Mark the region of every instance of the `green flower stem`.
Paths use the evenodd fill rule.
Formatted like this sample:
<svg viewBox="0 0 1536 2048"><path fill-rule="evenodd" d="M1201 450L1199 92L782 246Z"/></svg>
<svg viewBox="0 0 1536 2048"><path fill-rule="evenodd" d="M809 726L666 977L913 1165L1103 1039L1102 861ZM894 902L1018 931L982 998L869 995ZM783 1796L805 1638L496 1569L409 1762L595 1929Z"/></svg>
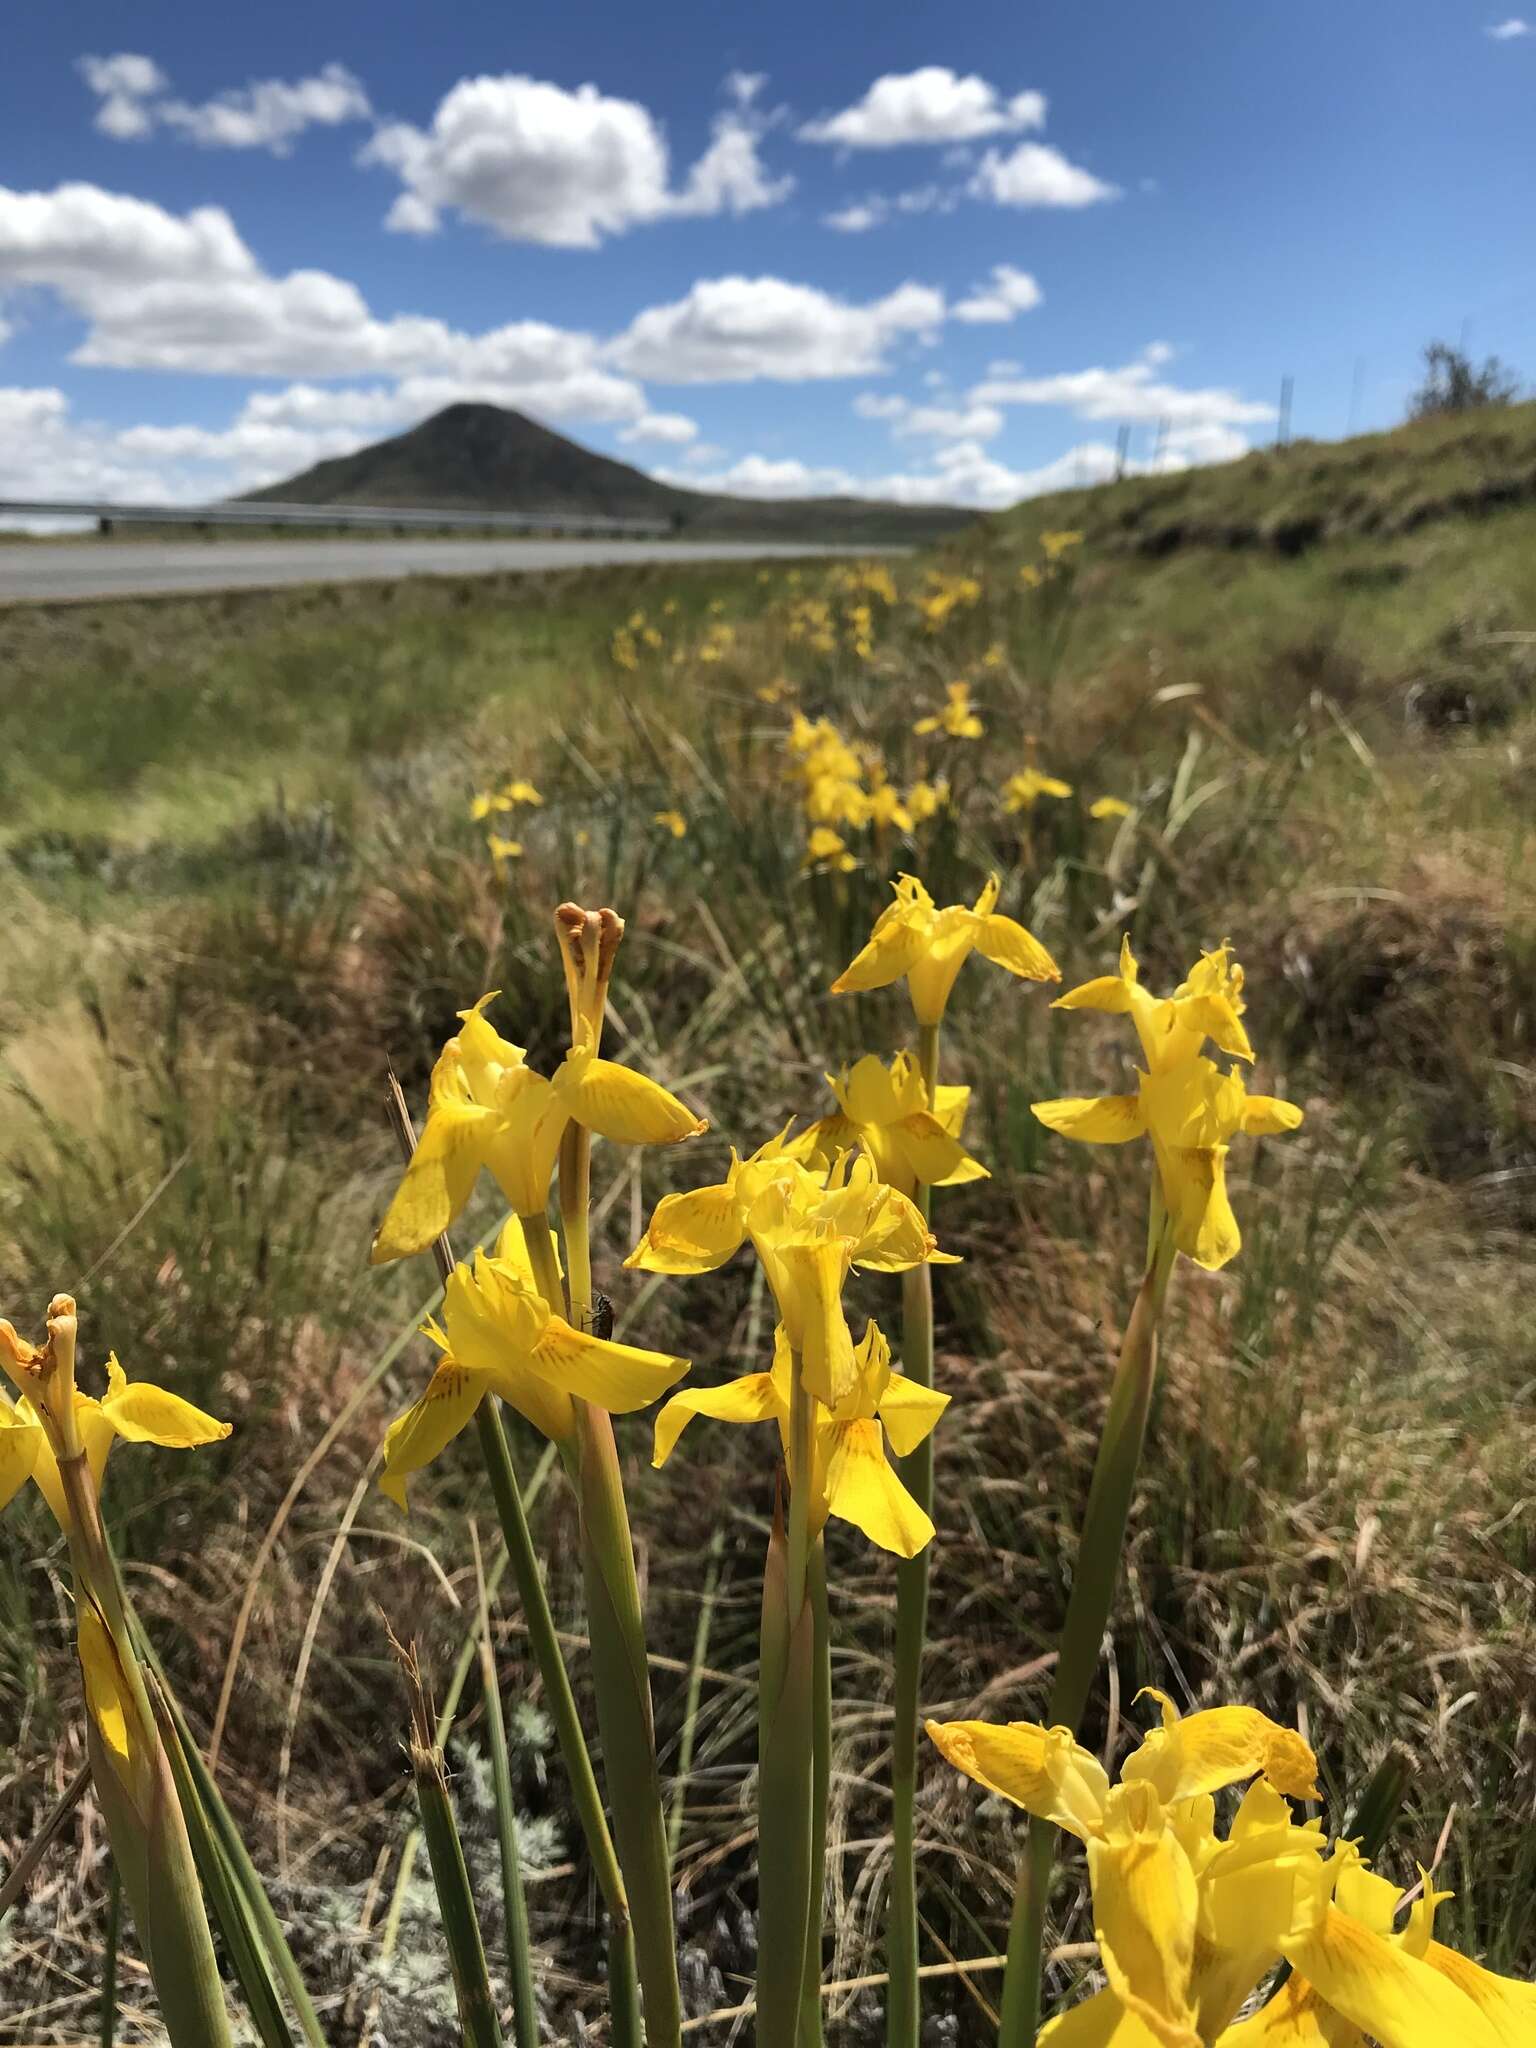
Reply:
<svg viewBox="0 0 1536 2048"><path fill-rule="evenodd" d="M481 1672L493 1781L503 1896L504 1938L513 2003L513 2031L516 2048L539 2048L539 2023L534 1985L528 1914L506 1730L491 1633L489 1595L476 1540Z"/></svg>
<svg viewBox="0 0 1536 2048"><path fill-rule="evenodd" d="M809 1593L813 1615L813 1739L810 1830L811 1856L806 1942L798 2048L823 2048L823 2011L821 1988L830 1784L832 1704L830 1656L830 1624L824 1540L818 1535L810 1552Z"/></svg>
<svg viewBox="0 0 1536 2048"><path fill-rule="evenodd" d="M1100 1657L1121 1564L1125 1532L1157 1371L1157 1332L1177 1251L1160 1200L1154 1195L1149 1261L1123 1339L1089 1491L1075 1572L1046 1719L1077 1734ZM1038 2026L1044 1924L1056 1833L1051 1824L1031 1818L1019 1867L1005 1974L999 2048L1030 2048Z"/></svg>
<svg viewBox="0 0 1536 2048"><path fill-rule="evenodd" d="M802 1595L798 1609L791 1609L789 1594L789 1543L777 1514L764 1569L759 1698L758 1941L756 2003L758 2048L796 2048L805 1981L812 1877L811 1831L814 1734L814 1603ZM798 1383L799 1358L793 1366Z"/></svg>
<svg viewBox="0 0 1536 2048"><path fill-rule="evenodd" d="M921 1681L929 1592L929 1553L926 1549L915 1558L898 1563L892 1767L892 1816L893 1844L887 1936L887 2048L917 2048L920 2029L919 1955L915 1857L915 1803ZM903 1273L902 1371L910 1379L929 1388L933 1383L933 1300L931 1268L926 1263ZM923 1511L931 1515L933 1495L932 1439L926 1439L900 1466L902 1481ZM940 1026L919 1026L919 1059L929 1108L935 1104L938 1081ZM926 1217L930 1211L931 1189L919 1184L915 1198Z"/></svg>
<svg viewBox="0 0 1536 2048"><path fill-rule="evenodd" d="M171 2048L230 2048L228 2013L188 1833L171 1766L135 1651L91 1475L83 1452L59 1458L77 1610L96 1614L111 1650L129 1753L125 1760L109 1748L91 1711L86 1716L87 1745L97 1798L105 1819L114 1858L154 1983Z"/></svg>
<svg viewBox="0 0 1536 2048"><path fill-rule="evenodd" d="M577 1400L580 1473L582 1558L596 1703L615 1838L628 1885L638 1974L643 1995L648 2048L676 2048L682 2035L669 1855L657 1760L647 1658L632 1543L611 1419L603 1409Z"/></svg>

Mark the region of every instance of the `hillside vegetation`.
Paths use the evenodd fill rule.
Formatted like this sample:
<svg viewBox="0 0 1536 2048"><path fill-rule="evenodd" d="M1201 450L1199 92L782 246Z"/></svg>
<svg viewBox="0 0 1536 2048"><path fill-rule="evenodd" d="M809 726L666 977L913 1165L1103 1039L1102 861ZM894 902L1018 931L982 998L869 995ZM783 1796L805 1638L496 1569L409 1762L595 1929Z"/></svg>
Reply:
<svg viewBox="0 0 1536 2048"><path fill-rule="evenodd" d="M406 432L345 456L321 462L302 474L248 495L253 501L531 512L652 519L688 536L772 538L867 544L926 542L970 524L975 514L953 507L911 507L844 498L752 499L678 488L577 444L517 412L481 403L454 403Z"/></svg>
<svg viewBox="0 0 1536 2048"><path fill-rule="evenodd" d="M665 1285L621 1268L656 1198L831 1105L822 1075L903 1037L896 1001L827 997L901 869L923 874L939 902L971 901L988 872L1073 983L1111 970L1124 932L1159 990L1225 937L1244 963L1260 1087L1306 1106L1299 1133L1232 1150L1244 1250L1222 1273L1180 1279L1090 1743L1115 1747L1142 1684L1189 1703L1246 1698L1306 1728L1335 1814L1395 1745L1412 1768L1382 1869L1406 1882L1438 1856L1445 1928L1501 1969L1536 1965L1532 1253L1536 1206L1536 503L1525 502L1536 414L1527 409L1038 503L963 532L940 555L887 567L659 568L16 612L0 618L11 744L0 764L0 1306L77 1288L93 1358L110 1345L238 1424L230 1446L114 1469L113 1509L136 1595L201 1734L237 1655L219 1769L287 1913L336 2041L439 2042L450 2003L421 1890L401 1877L410 1810L382 1617L411 1624L440 1697L474 1617L462 1511L492 1522L473 1457L445 1455L400 1520L369 1478L384 1423L422 1381L427 1268L366 1269L367 1240L396 1177L380 1077L393 1059L416 1109L455 1012L499 987L501 1023L546 1068L566 1027L548 912L563 897L615 904L630 921L614 996L616 1046L710 1116L711 1134L679 1153L595 1155L597 1275L630 1342L688 1348L706 1384L763 1362L768 1310L747 1268ZM1030 1116L1032 1100L1126 1085L1121 1020L1054 1013L1042 993L982 972L962 980L945 1026L945 1073L974 1087L967 1141L993 1179L935 1193L936 1228L964 1261L938 1278L938 1380L956 1398L939 1431L928 1712L1006 1719L1041 1713L1114 1346L1145 1240L1143 1148L1066 1145ZM643 1417L619 1425L650 1625L663 1768L676 1809L688 2013L734 2006L752 1974L752 1648L772 1471L755 1432L699 1426L660 1474ZM832 1545L840 1641L831 1865L839 1981L873 1970L888 1859L890 1561L841 1534ZM0 1553L0 1722L21 1744L0 1786L0 1859L7 1861L79 1761L68 1614L34 1559L49 1543L39 1514ZM601 2011L589 1889L513 1602L496 1607L551 2033ZM107 1907L92 1825L76 1816L35 1895L0 1933L4 2040L80 2040ZM928 1751L919 1783L924 1961L998 1954L1007 1925L1012 1823ZM905 810L813 843L789 741L795 715L830 719ZM478 1681L468 1684L452 1751L483 1883L495 1884ZM583 1617L572 1510L552 1483L534 1516L580 1679ZM936 2039L990 2041L996 1974L930 1980ZM1057 1941L1088 1941L1087 1890L1071 1865L1051 1904ZM850 1990L833 2007L845 2040L876 2040L878 1994ZM1318 521L1308 547L1228 543L1281 515ZM471 799L526 776L544 800L475 819ZM1004 786L1031 765L1068 788L1007 809ZM942 712L961 682L982 734L950 736ZM500 1217L486 1192L460 1229L464 1247Z"/></svg>

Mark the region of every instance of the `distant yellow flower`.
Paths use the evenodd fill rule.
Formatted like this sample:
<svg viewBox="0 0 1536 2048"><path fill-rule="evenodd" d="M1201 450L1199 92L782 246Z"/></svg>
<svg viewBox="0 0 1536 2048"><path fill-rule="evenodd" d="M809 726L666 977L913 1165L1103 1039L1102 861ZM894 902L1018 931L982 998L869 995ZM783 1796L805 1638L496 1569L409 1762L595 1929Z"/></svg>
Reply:
<svg viewBox="0 0 1536 2048"><path fill-rule="evenodd" d="M840 872L852 872L857 866L857 862L838 833L827 826L816 826L808 838L803 865L807 868L829 866Z"/></svg>
<svg viewBox="0 0 1536 2048"><path fill-rule="evenodd" d="M1019 580L1030 588L1039 588L1043 581L1042 573L1039 567L1031 563L1022 564L1019 570Z"/></svg>
<svg viewBox="0 0 1536 2048"><path fill-rule="evenodd" d="M1090 806L1090 816L1096 820L1118 819L1132 815L1133 806L1120 798L1110 795L1105 795L1094 800Z"/></svg>
<svg viewBox="0 0 1536 2048"><path fill-rule="evenodd" d="M613 1413L629 1413L654 1401L688 1371L687 1360L601 1339L575 1328L547 1305L535 1281L520 1223L513 1217L502 1231L494 1257L477 1251L472 1265L458 1263L445 1285L442 1328L429 1321L423 1332L443 1354L420 1398L392 1423L385 1437L381 1488L403 1509L407 1507L406 1483L464 1429L488 1393L499 1395L551 1440L569 1443L577 1431L573 1400L588 1401Z"/></svg>
<svg viewBox="0 0 1536 2048"><path fill-rule="evenodd" d="M969 685L961 680L946 685L946 703L940 712L926 716L916 721L912 729L915 735L924 736L941 730L951 737L970 740L982 737L986 728L971 706Z"/></svg>
<svg viewBox="0 0 1536 2048"><path fill-rule="evenodd" d="M931 783L925 780L916 781L908 791L905 802L915 825L931 819L949 800L949 785L947 780L941 779Z"/></svg>
<svg viewBox="0 0 1536 2048"><path fill-rule="evenodd" d="M867 1055L836 1077L826 1077L838 1103L838 1114L818 1120L797 1142L798 1147L828 1163L858 1143L869 1153L882 1181L912 1197L919 1186L955 1185L987 1177L987 1169L967 1154L959 1139L970 1095L969 1087L939 1086L931 1111L919 1063L909 1052L898 1053L888 1068L874 1055Z"/></svg>
<svg viewBox="0 0 1536 2048"><path fill-rule="evenodd" d="M1045 774L1031 766L1009 777L1002 789L1004 808L1009 813L1031 810L1041 797L1064 799L1072 795L1072 787L1061 780Z"/></svg>
<svg viewBox="0 0 1536 2048"><path fill-rule="evenodd" d="M674 839L680 839L685 836L688 829L686 818L678 810L663 810L653 814L653 822L668 831Z"/></svg>
<svg viewBox="0 0 1536 2048"><path fill-rule="evenodd" d="M999 668L1003 665L1005 658L1005 651L1001 643L994 642L989 645L982 658L981 667L991 670Z"/></svg>
<svg viewBox="0 0 1536 2048"><path fill-rule="evenodd" d="M610 644L611 656L616 665L630 671L638 669L638 655L634 634L625 628L614 631Z"/></svg>
<svg viewBox="0 0 1536 2048"><path fill-rule="evenodd" d="M483 1014L489 995L461 1015L461 1030L446 1043L433 1071L426 1125L374 1241L371 1261L380 1263L425 1249L463 1211L482 1166L491 1170L516 1215L543 1215L561 1135L572 1119L619 1144L674 1143L703 1132L708 1126L657 1082L595 1054L589 1030L548 1080L526 1066L524 1050L503 1039Z"/></svg>
<svg viewBox="0 0 1536 2048"><path fill-rule="evenodd" d="M898 789L883 780L868 794L868 820L880 829L892 828L904 832L911 832L914 824L914 814L909 804L904 802Z"/></svg>
<svg viewBox="0 0 1536 2048"><path fill-rule="evenodd" d="M758 688L755 694L760 702L769 705L774 705L795 694L795 685L782 676Z"/></svg>
<svg viewBox="0 0 1536 2048"><path fill-rule="evenodd" d="M512 801L504 792L478 792L473 799L470 811L471 819L475 822L480 822L490 815L505 812L512 808Z"/></svg>
<svg viewBox="0 0 1536 2048"><path fill-rule="evenodd" d="M657 1416L653 1465L665 1465L688 1422L700 1415L731 1423L776 1422L792 1489L808 1482L812 1495L809 1531L817 1534L829 1516L849 1521L879 1547L910 1559L933 1537L933 1522L906 1489L890 1462L886 1439L898 1457L908 1456L932 1431L951 1398L891 1371L889 1345L872 1321L854 1352L855 1373L847 1395L834 1409L816 1404L812 1448L813 1473L802 1476L794 1471L790 1436L791 1354L783 1327L776 1330L773 1371L746 1375L718 1388L688 1388L672 1397Z"/></svg>
<svg viewBox="0 0 1536 2048"><path fill-rule="evenodd" d="M896 900L880 914L868 943L832 985L833 994L870 991L906 977L917 1021L924 1026L938 1025L960 968L973 949L1020 978L1039 981L1060 980L1059 968L1044 947L1019 923L994 911L1000 887L996 876L990 877L972 909L959 905L938 909L919 879L903 874L894 885Z"/></svg>
<svg viewBox="0 0 1536 2048"><path fill-rule="evenodd" d="M1082 543L1083 535L1080 531L1051 531L1040 534L1040 544L1050 562L1058 561L1064 554Z"/></svg>
<svg viewBox="0 0 1536 2048"><path fill-rule="evenodd" d="M522 842L508 838L493 832L487 836L486 844L499 875L508 862L523 857L524 849Z"/></svg>

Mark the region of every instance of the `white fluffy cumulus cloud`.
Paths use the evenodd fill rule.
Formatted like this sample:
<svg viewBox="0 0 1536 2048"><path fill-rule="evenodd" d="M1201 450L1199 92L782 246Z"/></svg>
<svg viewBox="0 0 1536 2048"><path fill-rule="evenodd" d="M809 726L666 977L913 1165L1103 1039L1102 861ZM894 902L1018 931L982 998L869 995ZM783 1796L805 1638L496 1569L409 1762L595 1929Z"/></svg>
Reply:
<svg viewBox="0 0 1536 2048"><path fill-rule="evenodd" d="M604 350L606 361L633 376L674 384L762 380L790 382L865 375L884 370L892 348L902 341L933 337L946 317L944 295L933 287L908 281L880 299L857 305L817 288L770 276L729 276L698 281L682 299L643 310Z"/></svg>
<svg viewBox="0 0 1536 2048"><path fill-rule="evenodd" d="M77 68L99 102L95 118L97 130L119 140L143 140L157 128L170 129L207 148L264 149L278 155L287 154L296 138L310 127L334 127L368 119L372 111L367 92L357 78L339 62L325 65L318 73L296 80L265 79L194 104L171 96L169 78L149 56L126 52L107 57L86 56Z"/></svg>
<svg viewBox="0 0 1536 2048"><path fill-rule="evenodd" d="M148 201L73 183L48 192L0 192L0 296L9 285L50 288L86 325L72 360L94 367L299 379L389 377L419 401L476 395L560 420L630 421L649 410L639 384L603 362L597 337L536 320L522 320L472 335L433 317L404 314L378 318L353 282L316 269L273 276L260 265L225 212L209 206L178 216Z"/></svg>
<svg viewBox="0 0 1536 2048"><path fill-rule="evenodd" d="M1120 189L1070 161L1058 150L1047 144L1026 141L1007 152L987 150L967 188L972 196L1002 206L1021 208L1080 208L1118 198Z"/></svg>
<svg viewBox="0 0 1536 2048"><path fill-rule="evenodd" d="M853 149L874 149L900 146L962 144L1006 132L1039 129L1045 122L1046 100L1039 91L1025 90L1006 98L995 86L976 74L961 76L946 66L928 65L907 73L889 73L874 80L861 99L835 113L803 124L797 132L801 140Z"/></svg>
<svg viewBox="0 0 1536 2048"><path fill-rule="evenodd" d="M396 121L379 127L358 160L393 170L403 185L385 224L401 232L433 233L450 211L505 238L562 247L591 248L638 225L671 218L754 211L780 203L794 180L769 176L758 152L764 124L752 112L754 91L743 96L736 78L727 82L734 104L715 119L711 141L680 187L673 188L666 136L648 108L585 83L574 90L518 74L461 79L440 102L427 129Z"/></svg>
<svg viewBox="0 0 1536 2048"><path fill-rule="evenodd" d="M1145 424L1167 421L1170 431L1189 436L1205 434L1203 459L1216 459L1212 430L1226 433L1225 453L1242 453L1247 444L1238 428L1272 422L1276 410L1269 403L1247 400L1226 387L1181 387L1159 375L1171 354L1165 344L1152 344L1134 362L1118 367L1097 367L1033 377L1013 375L986 378L969 393L972 402L986 405L1064 407L1083 420Z"/></svg>
<svg viewBox="0 0 1536 2048"><path fill-rule="evenodd" d="M1037 281L1032 275L1006 263L996 263L992 267L989 281L974 288L968 296L956 303L952 310L953 317L966 324L1009 323L1021 312L1031 310L1042 302L1043 294Z"/></svg>

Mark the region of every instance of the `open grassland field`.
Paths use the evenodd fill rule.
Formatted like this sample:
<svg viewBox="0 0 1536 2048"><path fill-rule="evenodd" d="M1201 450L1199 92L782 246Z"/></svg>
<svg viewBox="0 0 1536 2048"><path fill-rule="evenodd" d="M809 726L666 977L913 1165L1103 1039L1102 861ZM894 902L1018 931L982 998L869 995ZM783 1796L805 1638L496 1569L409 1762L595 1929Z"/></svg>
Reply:
<svg viewBox="0 0 1536 2048"><path fill-rule="evenodd" d="M496 988L499 1025L547 1072L567 1028L549 910L566 896L625 914L609 1047L708 1114L709 1135L679 1149L594 1151L595 1272L628 1341L688 1354L705 1385L765 1363L773 1306L744 1258L710 1279L662 1281L620 1266L663 1192L719 1179L729 1156L832 1107L823 1075L908 1033L899 994L828 996L901 870L922 874L939 903L972 900L988 874L1073 983L1111 971L1125 932L1157 989L1226 937L1245 965L1257 1088L1305 1105L1294 1136L1235 1143L1229 1167L1244 1249L1221 1273L1179 1272L1119 1596L1084 1740L1119 1750L1143 1684L1190 1704L1242 1698L1307 1731L1335 1819L1393 1744L1411 1760L1407 1797L1381 1866L1406 1883L1438 1854L1445 1936L1507 1971L1536 1964L1532 1431L1536 1418L1536 508L1441 494L1425 517L1333 517L1343 482L1371 489L1371 464L1302 449L1262 494L1246 466L1026 507L900 565L667 569L129 604L0 618L0 1302L18 1321L57 1286L79 1294L85 1343L236 1421L227 1445L115 1462L109 1504L133 1593L284 1913L334 2043L456 2039L400 1745L405 1713L384 1624L414 1635L440 1705L476 1623L469 1512L495 1568L494 1515L468 1436L416 1482L406 1520L376 1488L381 1432L424 1381L430 1261L368 1270L367 1242L398 1177L382 1082L392 1060L415 1112L456 1012ZM993 1178L939 1192L937 1381L955 1399L939 1428L926 1712L1000 1720L1042 1716L1110 1370L1145 1244L1146 1148L1072 1146L1040 1127L1031 1101L1130 1085L1124 1020L1051 1011L1049 991L979 967L962 976L944 1028L945 1077L973 1088L966 1140ZM664 1782L675 1821L684 2001L698 2017L751 1995L757 1594L774 1489L772 1434L697 1423L660 1473L644 1416L618 1421L648 1620ZM834 1522L829 1539L836 1635L830 1975L876 1972L890 1842L892 1560ZM71 1624L45 1511L14 1505L0 1565L0 1860L8 1862L81 1762ZM514 1600L494 1602L544 2003L562 2039L602 2014L591 1886ZM86 1803L0 1935L1 2041L92 2038L108 1907L100 1822ZM1000 1954L1011 1900L1014 1821L923 1746L918 1821L924 1962ZM825 717L904 801L811 863L792 726ZM470 1673L449 1747L474 1875L490 1894L496 1859L480 1681ZM581 1692L586 1672L574 1509L555 1469L531 1511ZM927 1981L931 2040L990 2040L997 1971ZM1093 1965L1082 1864L1066 1863L1052 1898L1055 1996ZM1235 544L1247 495L1325 510L1316 531ZM830 2007L848 2039L878 2038L879 1990L847 1990ZM912 732L963 681L982 736ZM128 1952L119 2039L150 2040L145 1976ZM526 776L544 801L472 819L472 799ZM1031 765L1070 789L1009 810L1003 785ZM864 1275L849 1306L896 1324L895 1281ZM458 1249L498 1227L503 1208L483 1176ZM549 1470L541 1441L512 1419L524 1484ZM948 785L930 816L906 819L916 784ZM1384 503L1418 488L1381 470Z"/></svg>

